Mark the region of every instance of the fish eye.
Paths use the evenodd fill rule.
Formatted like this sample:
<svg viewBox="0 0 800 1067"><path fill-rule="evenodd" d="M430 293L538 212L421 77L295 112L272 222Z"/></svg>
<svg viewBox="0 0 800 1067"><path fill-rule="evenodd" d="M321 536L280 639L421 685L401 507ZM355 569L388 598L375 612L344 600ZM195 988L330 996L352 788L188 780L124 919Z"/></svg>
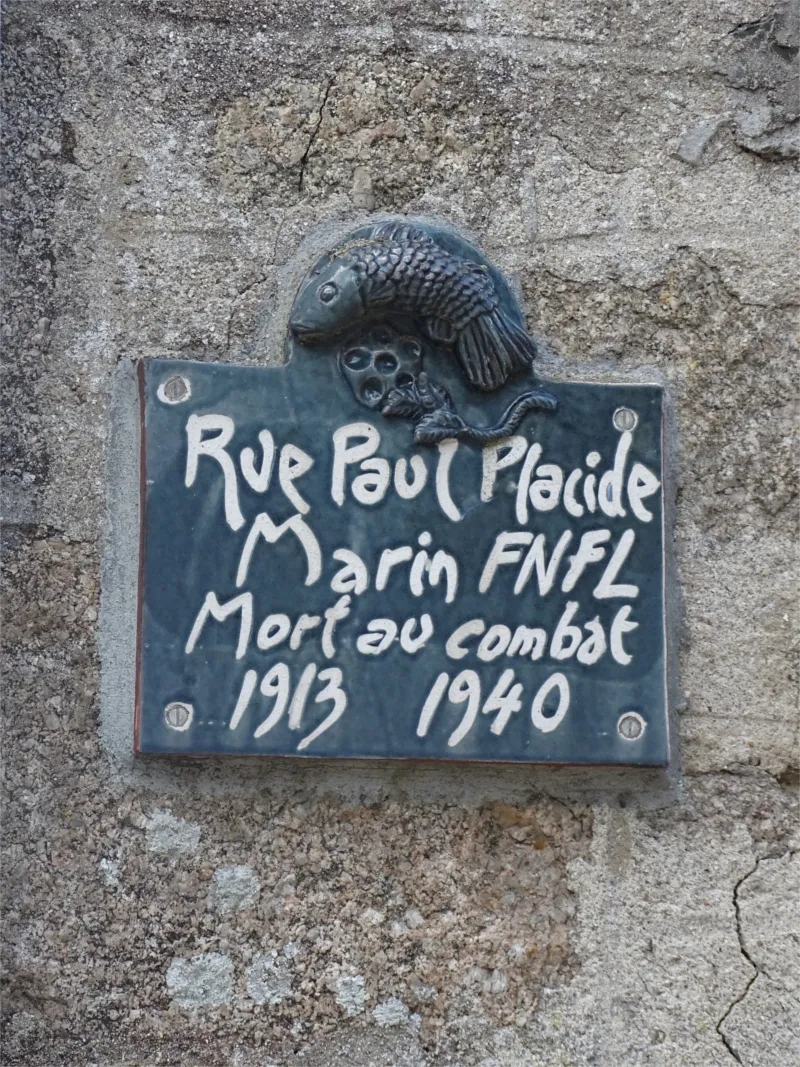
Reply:
<svg viewBox="0 0 800 1067"><path fill-rule="evenodd" d="M318 293L319 299L324 303L329 303L333 301L339 292L338 286L332 282L328 282L319 287Z"/></svg>

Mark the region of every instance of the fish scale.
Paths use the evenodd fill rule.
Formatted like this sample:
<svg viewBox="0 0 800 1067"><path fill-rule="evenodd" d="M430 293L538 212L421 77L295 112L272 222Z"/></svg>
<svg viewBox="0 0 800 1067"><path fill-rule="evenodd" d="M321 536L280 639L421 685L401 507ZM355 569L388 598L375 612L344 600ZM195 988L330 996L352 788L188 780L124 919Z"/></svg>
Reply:
<svg viewBox="0 0 800 1067"><path fill-rule="evenodd" d="M406 246L378 241L367 244L355 250L354 259L363 277L367 302L375 295L384 303L388 295L401 309L447 320L457 330L463 329L472 319L493 309L498 302L491 279L486 271L449 254L431 241L426 240L417 245ZM393 291L389 295L381 290L390 285Z"/></svg>

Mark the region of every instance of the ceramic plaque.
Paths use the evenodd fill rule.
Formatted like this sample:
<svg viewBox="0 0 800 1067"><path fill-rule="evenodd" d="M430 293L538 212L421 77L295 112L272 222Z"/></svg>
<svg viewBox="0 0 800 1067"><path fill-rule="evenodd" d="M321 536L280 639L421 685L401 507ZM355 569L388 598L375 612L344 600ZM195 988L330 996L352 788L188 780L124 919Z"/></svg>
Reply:
<svg viewBox="0 0 800 1067"><path fill-rule="evenodd" d="M311 266L293 305L283 366L249 366L155 359L141 363L142 477L136 748L139 753L471 760L550 763L662 765L668 761L665 654L662 392L660 386L543 382L536 376L535 347L505 280L477 249L450 232L403 222L362 228Z"/></svg>

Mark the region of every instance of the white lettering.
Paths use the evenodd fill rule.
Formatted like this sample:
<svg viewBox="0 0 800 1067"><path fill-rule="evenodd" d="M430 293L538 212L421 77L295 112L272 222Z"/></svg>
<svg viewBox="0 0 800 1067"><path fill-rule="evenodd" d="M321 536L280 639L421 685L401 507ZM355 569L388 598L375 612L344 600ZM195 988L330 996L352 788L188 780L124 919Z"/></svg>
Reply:
<svg viewBox="0 0 800 1067"><path fill-rule="evenodd" d="M501 735L511 716L520 710L523 687L521 683L513 684L515 676L514 670L509 668L502 672L494 688L482 707L482 714L490 714L497 711L497 715L490 727L490 732L496 735Z"/></svg>
<svg viewBox="0 0 800 1067"><path fill-rule="evenodd" d="M607 528L585 532L582 536L577 551L570 559L570 566L561 585L562 592L568 592L572 590L587 566L591 563L601 562L604 558L606 549L602 547L611 537L611 532Z"/></svg>
<svg viewBox="0 0 800 1067"><path fill-rule="evenodd" d="M541 658L544 653L547 642L547 635L545 630L537 627L531 628L521 625L516 628L509 644L507 652L507 656L526 656L530 654L530 658L535 661Z"/></svg>
<svg viewBox="0 0 800 1067"><path fill-rule="evenodd" d="M367 624L367 632L359 636L356 643L357 650L365 655L378 655L385 651L390 646L397 636L397 625L392 619L374 619Z"/></svg>
<svg viewBox="0 0 800 1067"><path fill-rule="evenodd" d="M332 471L331 492L332 498L337 505L342 506L345 498L345 474L347 466L358 463L373 455L380 443L380 434L374 426L365 422L356 422L341 427L334 432L333 437L334 453ZM362 444L347 446L351 438L365 438Z"/></svg>
<svg viewBox="0 0 800 1067"><path fill-rule="evenodd" d="M244 546L237 571L236 582L237 587L242 586L246 580L253 552L260 536L269 544L275 544L286 531L292 531L299 541L306 555L307 567L305 586L313 585L320 577L322 564L320 545L311 529L297 513L277 527L265 511L257 515L249 532Z"/></svg>
<svg viewBox="0 0 800 1067"><path fill-rule="evenodd" d="M546 733L551 732L558 727L566 714L569 706L570 692L568 680L562 673L555 673L541 686L534 698L531 711L532 724L541 731ZM559 703L554 714L545 716L543 711L546 698L555 687L559 689Z"/></svg>
<svg viewBox="0 0 800 1067"><path fill-rule="evenodd" d="M627 490L630 506L636 518L643 522L650 522L653 517L653 513L644 507L640 501L656 492L661 484L658 478L642 464L637 462L632 467L628 480Z"/></svg>
<svg viewBox="0 0 800 1067"><path fill-rule="evenodd" d="M235 731L248 705L256 686L258 676L257 671L251 669L245 673L239 695L228 728Z"/></svg>
<svg viewBox="0 0 800 1067"><path fill-rule="evenodd" d="M375 589L381 591L386 588L392 568L402 562L408 562L414 554L411 546L402 546L395 549L383 549L377 569Z"/></svg>
<svg viewBox="0 0 800 1067"><path fill-rule="evenodd" d="M542 454L542 446L535 442L530 447L524 461L517 487L515 510L517 522L523 526L528 522L528 494L533 472Z"/></svg>
<svg viewBox="0 0 800 1067"><path fill-rule="evenodd" d="M528 442L524 436L515 436L483 448L482 455L483 464L482 482L480 496L481 501L486 502L492 499L496 480L497 472L519 462L527 450Z"/></svg>
<svg viewBox="0 0 800 1067"><path fill-rule="evenodd" d="M288 717L288 726L290 730L298 730L301 725L303 714L310 690L317 673L317 665L312 663L306 666L290 702Z"/></svg>
<svg viewBox="0 0 800 1067"><path fill-rule="evenodd" d="M314 460L302 450L289 442L281 449L278 468L280 488L291 504L302 514L307 514L311 507L300 495L292 483L308 471L314 465Z"/></svg>
<svg viewBox="0 0 800 1067"><path fill-rule="evenodd" d="M499 565L519 562L522 554L520 549L508 546L529 545L533 538L533 533L526 531L502 532L496 536L494 544L486 561L479 583L479 593L485 593L490 587Z"/></svg>
<svg viewBox="0 0 800 1067"><path fill-rule="evenodd" d="M563 484L563 472L557 464L544 464L536 469L537 478L531 486L529 495L532 504L535 509L543 512L553 510L558 505Z"/></svg>
<svg viewBox="0 0 800 1067"><path fill-rule="evenodd" d="M330 659L335 655L335 647L333 643L333 637L336 625L350 614L351 597L347 594L338 599L336 604L329 608L324 613L325 622L321 642L323 654Z"/></svg>
<svg viewBox="0 0 800 1067"><path fill-rule="evenodd" d="M452 460L458 450L458 441L454 439L447 439L438 443L439 459L437 464L435 484L437 499L444 514L454 522L460 521L462 517L452 500L449 488L449 472Z"/></svg>
<svg viewBox="0 0 800 1067"><path fill-rule="evenodd" d="M380 458L371 458L363 461L360 465L360 470L366 473L359 474L353 481L352 493L356 501L366 506L375 505L382 500L389 486L391 473L390 466L387 460Z"/></svg>
<svg viewBox="0 0 800 1067"><path fill-rule="evenodd" d="M448 657L456 660L464 658L470 650L462 647L462 642L468 637L481 635L486 628L486 623L479 619L473 619L462 624L452 633L445 646L445 652Z"/></svg>
<svg viewBox="0 0 800 1067"><path fill-rule="evenodd" d="M455 599L458 587L459 576L458 565L454 557L443 550L438 550L434 555L430 565L429 574L429 582L432 587L438 586L441 575L444 574L446 582L446 588L445 603L452 603Z"/></svg>
<svg viewBox="0 0 800 1067"><path fill-rule="evenodd" d="M212 591L207 594L193 625L185 647L185 654L191 654L197 642L209 615L219 622L223 621L230 615L237 611L241 612L239 635L235 659L241 659L244 655L251 636L253 609L253 600L252 593L248 592L241 593L224 604L220 604L214 591Z"/></svg>
<svg viewBox="0 0 800 1067"><path fill-rule="evenodd" d="M433 623L430 615L424 613L420 619L420 635L414 639L413 634L418 622L414 617L409 619L403 624L400 634L400 643L402 650L409 654L413 654L420 650L428 641L433 633Z"/></svg>
<svg viewBox="0 0 800 1067"><path fill-rule="evenodd" d="M427 481L428 473L423 457L413 454L407 464L406 458L400 458L396 463L394 473L394 487L399 497L406 500L413 499L422 491ZM407 470L410 465L413 477L412 483L407 481Z"/></svg>
<svg viewBox="0 0 800 1067"><path fill-rule="evenodd" d="M462 720L450 736L447 743L449 747L453 747L460 743L469 731L474 723L480 706L481 690L480 678L474 670L464 670L453 680L448 691L448 698L453 704L467 703L467 707Z"/></svg>
<svg viewBox="0 0 800 1067"><path fill-rule="evenodd" d="M601 510L610 517L625 517L626 513L622 505L622 495L624 472L628 454L632 440L632 434L626 431L621 434L616 451L613 469L607 472L601 477L598 488L598 500Z"/></svg>
<svg viewBox="0 0 800 1067"><path fill-rule="evenodd" d="M257 633L256 642L258 648L265 651L283 642L289 634L291 627L291 622L288 616L284 614L271 614L264 619Z"/></svg>
<svg viewBox="0 0 800 1067"><path fill-rule="evenodd" d="M581 468L577 468L571 472L566 482L563 499L565 510L572 516L578 518L582 516L585 510L583 506L577 502L574 494L583 472Z"/></svg>
<svg viewBox="0 0 800 1067"><path fill-rule="evenodd" d="M303 637L306 632L319 626L322 620L320 616L316 615L311 615L303 613L298 618L293 629L289 642L289 646L292 651L297 651L302 643Z"/></svg>
<svg viewBox="0 0 800 1067"><path fill-rule="evenodd" d="M439 673L429 693L421 712L416 732L418 737L426 737L433 717L440 704L451 677L446 673Z"/></svg>
<svg viewBox="0 0 800 1067"><path fill-rule="evenodd" d="M320 671L318 676L320 681L328 683L318 694L315 698L315 703L321 703L329 700L333 702L334 706L328 716L306 737L301 740L297 747L297 751L302 751L340 719L347 707L347 697L341 687L343 675L339 668L331 667Z"/></svg>
<svg viewBox="0 0 800 1067"><path fill-rule="evenodd" d="M624 634L632 631L638 628L638 623L628 621L631 610L631 605L626 605L617 612L612 623L610 634L610 648L613 659L622 665L629 665L633 657L625 651L622 639Z"/></svg>
<svg viewBox="0 0 800 1067"><path fill-rule="evenodd" d="M262 450L262 460L260 472L255 470L255 451L249 447L242 449L240 456L240 466L244 477L247 483L255 492L264 493L268 488L271 478L274 461L275 450L272 434L267 430L262 430L259 434L259 440Z"/></svg>
<svg viewBox="0 0 800 1067"><path fill-rule="evenodd" d="M511 640L511 630L503 624L496 624L491 626L482 639L477 650L478 658L485 662L490 662L505 652Z"/></svg>
<svg viewBox="0 0 800 1067"><path fill-rule="evenodd" d="M606 651L606 640L604 631L598 616L585 624L585 628L589 633L577 651L577 660L584 665L591 665L598 661Z"/></svg>
<svg viewBox="0 0 800 1067"><path fill-rule="evenodd" d="M358 596L367 589L369 584L369 574L366 566L356 553L348 549L338 549L333 552L333 559L345 565L335 574L331 581L331 589L338 593L352 593Z"/></svg>
<svg viewBox="0 0 800 1067"><path fill-rule="evenodd" d="M239 505L237 479L233 461L225 450L233 435L235 428L234 420L227 416L215 414L202 415L192 414L187 421L186 432L188 441L185 480L185 487L189 488L195 483L199 457L205 455L215 459L222 469L224 480L224 504L226 523L235 531L244 526L245 520ZM203 433L218 430L217 437L203 439Z"/></svg>
<svg viewBox="0 0 800 1067"><path fill-rule="evenodd" d="M584 482L583 488L584 500L587 508L592 514L597 510L596 485L597 479L595 474L588 474Z"/></svg>
<svg viewBox="0 0 800 1067"><path fill-rule="evenodd" d="M519 594L525 587L535 566L539 593L542 597L548 594L554 583L557 571L566 550L572 539L572 531L566 530L561 536L552 553L549 564L545 563L546 539L544 534L537 534L530 549L525 558L514 586L514 594Z"/></svg>
<svg viewBox="0 0 800 1067"><path fill-rule="evenodd" d="M424 590L423 579L426 571L430 570L430 561L427 551L421 550L416 555L411 567L409 579L409 584L412 595L418 597L423 595Z"/></svg>
<svg viewBox="0 0 800 1067"><path fill-rule="evenodd" d="M564 660L573 656L581 643L582 635L580 628L570 624L579 606L577 601L568 601L558 623L551 642L550 649L550 656L557 660Z"/></svg>
<svg viewBox="0 0 800 1067"><path fill-rule="evenodd" d="M289 667L284 663L277 663L264 675L260 687L261 694L266 697L275 697L275 702L272 710L268 716L257 728L254 732L253 737L258 738L266 734L277 724L284 712L289 699L290 691L290 674Z"/></svg>
<svg viewBox="0 0 800 1067"><path fill-rule="evenodd" d="M593 591L593 596L598 599L602 599L618 597L637 597L639 592L639 587L632 584L613 584L635 541L635 533L631 529L624 531L604 571L600 581Z"/></svg>

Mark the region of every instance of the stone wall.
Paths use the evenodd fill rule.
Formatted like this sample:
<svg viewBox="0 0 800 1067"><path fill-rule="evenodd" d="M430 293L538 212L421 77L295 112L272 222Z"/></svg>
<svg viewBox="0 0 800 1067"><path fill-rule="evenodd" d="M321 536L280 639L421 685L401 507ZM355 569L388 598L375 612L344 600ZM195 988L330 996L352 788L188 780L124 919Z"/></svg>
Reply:
<svg viewBox="0 0 800 1067"><path fill-rule="evenodd" d="M798 945L797 499L792 460L796 211L798 9L748 0L611 2L584 0L351 0L131 0L115 3L9 0L4 13L5 404L3 505L5 555L4 808L5 936L3 1064L16 1065L409 1065L661 1067L786 1067L800 1060ZM112 398L131 361L152 355L253 363L280 359L287 265L321 225L351 226L375 211L440 217L472 235L521 290L546 377L664 381L676 415L677 518L674 541L681 586L679 762L667 782L621 772L599 779L573 772L439 767L135 763L112 729L132 714L107 647L101 699L102 630L113 622L114 542L132 515L112 463L120 411Z"/></svg>

